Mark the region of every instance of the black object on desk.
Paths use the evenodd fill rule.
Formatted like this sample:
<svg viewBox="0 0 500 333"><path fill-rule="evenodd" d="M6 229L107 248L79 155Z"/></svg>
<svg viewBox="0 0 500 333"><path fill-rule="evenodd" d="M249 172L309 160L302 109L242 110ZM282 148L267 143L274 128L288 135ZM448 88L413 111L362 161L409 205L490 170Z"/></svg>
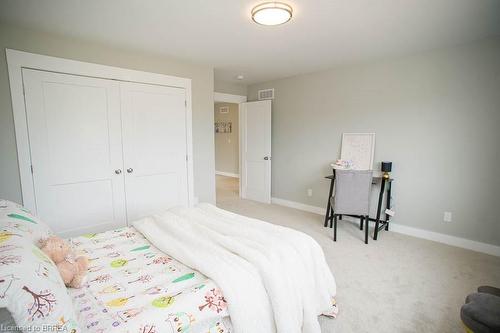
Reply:
<svg viewBox="0 0 500 333"><path fill-rule="evenodd" d="M387 192L386 201L386 208L390 210L391 204L391 194L393 178L381 176L377 177L373 177L373 184L376 184L380 182L380 190L378 200L376 217L374 218L369 217L369 221L366 222L366 227L367 229L370 221L375 222L375 227L373 240L377 240L378 232L383 229L389 230L389 224L390 216L385 212L385 219L381 219L381 211L384 197L384 193ZM332 175L324 177L331 180L328 198L327 203L327 207L325 216L324 227L328 227L328 222L330 222L330 227L332 227L333 218L334 214L331 204L330 200L332 197L334 187L335 179L335 168ZM338 217L342 220L342 214ZM346 215L348 216L352 216L354 215ZM358 216L353 216L355 217L360 217Z"/></svg>

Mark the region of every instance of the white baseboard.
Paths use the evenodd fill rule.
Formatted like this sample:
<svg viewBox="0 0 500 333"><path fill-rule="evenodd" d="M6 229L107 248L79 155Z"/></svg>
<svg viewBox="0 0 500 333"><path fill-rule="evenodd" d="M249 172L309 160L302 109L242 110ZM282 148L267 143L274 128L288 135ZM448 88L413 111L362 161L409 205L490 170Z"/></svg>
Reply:
<svg viewBox="0 0 500 333"><path fill-rule="evenodd" d="M394 223L390 223L390 230L399 233L434 241L454 246L471 250L496 256L500 256L500 246L496 246L491 244L484 243L463 238L448 235L431 231L416 228Z"/></svg>
<svg viewBox="0 0 500 333"><path fill-rule="evenodd" d="M237 178L241 177L239 175L239 174L232 173L220 171L215 171L215 174L218 175L230 177Z"/></svg>
<svg viewBox="0 0 500 333"><path fill-rule="evenodd" d="M457 237L435 232L394 223L390 223L390 231L415 237L425 239L442 243L483 253L496 256L500 256L500 246L484 243L463 238ZM305 204L274 197L272 199L272 203L313 213L319 214L324 216L326 212L325 208Z"/></svg>
<svg viewBox="0 0 500 333"><path fill-rule="evenodd" d="M125 227L127 226L126 221L124 224L110 223L97 224L93 225L76 228L71 229L63 232L58 232L57 235L63 238L67 238L76 237L89 233L98 233L116 229Z"/></svg>
<svg viewBox="0 0 500 333"><path fill-rule="evenodd" d="M288 207L293 208L300 210L318 214L323 215L325 215L326 209L324 208L319 207L305 204L274 197L272 197L271 200L272 203L275 204Z"/></svg>

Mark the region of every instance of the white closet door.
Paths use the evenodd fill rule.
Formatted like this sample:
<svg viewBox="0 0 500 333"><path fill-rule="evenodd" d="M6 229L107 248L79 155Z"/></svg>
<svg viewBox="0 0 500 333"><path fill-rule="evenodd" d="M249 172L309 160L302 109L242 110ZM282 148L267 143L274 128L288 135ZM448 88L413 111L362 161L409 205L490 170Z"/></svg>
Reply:
<svg viewBox="0 0 500 333"><path fill-rule="evenodd" d="M122 154L119 85L116 81L23 69L23 80L25 87L25 97L37 214L51 226L55 232L70 235L84 232L88 230L103 230L126 223L123 173L119 174L123 164Z"/></svg>
<svg viewBox="0 0 500 333"><path fill-rule="evenodd" d="M177 205L188 205L187 174L187 160L185 89L143 84L122 82L121 87L124 163L127 210L127 216L129 223L141 217L160 212Z"/></svg>

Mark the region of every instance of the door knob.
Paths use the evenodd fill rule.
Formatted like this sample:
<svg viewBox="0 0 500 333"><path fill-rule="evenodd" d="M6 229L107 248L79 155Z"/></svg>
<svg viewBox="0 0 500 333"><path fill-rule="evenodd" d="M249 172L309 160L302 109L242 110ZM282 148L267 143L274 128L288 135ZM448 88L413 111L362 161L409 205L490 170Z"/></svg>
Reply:
<svg viewBox="0 0 500 333"><path fill-rule="evenodd" d="M128 173L132 173L133 172L133 168L128 168L127 171Z"/></svg>
<svg viewBox="0 0 500 333"><path fill-rule="evenodd" d="M269 160L269 158L270 157L266 156L265 155L264 160Z"/></svg>
<svg viewBox="0 0 500 333"><path fill-rule="evenodd" d="M122 174L120 173L122 172L121 169L116 169L115 172L115 174L120 175L118 174Z"/></svg>

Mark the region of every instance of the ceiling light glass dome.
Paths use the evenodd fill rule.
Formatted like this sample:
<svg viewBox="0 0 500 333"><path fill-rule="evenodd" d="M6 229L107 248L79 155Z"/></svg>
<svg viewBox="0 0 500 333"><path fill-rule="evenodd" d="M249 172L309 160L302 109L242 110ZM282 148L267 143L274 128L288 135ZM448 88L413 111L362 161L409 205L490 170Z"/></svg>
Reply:
<svg viewBox="0 0 500 333"><path fill-rule="evenodd" d="M259 24L272 26L273 25L278 25L283 24L289 21L292 17L292 7L284 3L278 2L267 2L259 5L253 8L251 13L253 21Z"/></svg>

